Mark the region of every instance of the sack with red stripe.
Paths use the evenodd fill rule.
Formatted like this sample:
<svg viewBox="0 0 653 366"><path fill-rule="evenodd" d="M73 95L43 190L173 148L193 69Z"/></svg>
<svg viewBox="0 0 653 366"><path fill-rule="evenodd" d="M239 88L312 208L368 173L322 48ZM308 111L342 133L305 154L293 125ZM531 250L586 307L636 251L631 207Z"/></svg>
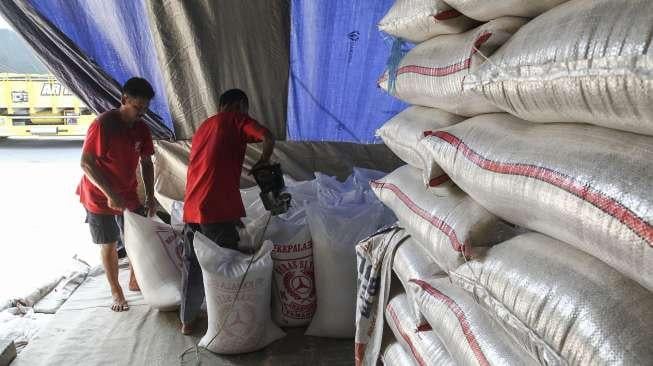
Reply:
<svg viewBox="0 0 653 366"><path fill-rule="evenodd" d="M411 237L402 244L397 250L394 257L392 266L394 272L402 283L410 302L411 314L413 320L418 324L425 324L426 320L420 312L415 299L416 295L409 285L410 279L419 278L430 278L437 275L445 276L445 274L428 252L418 243Z"/></svg>
<svg viewBox="0 0 653 366"><path fill-rule="evenodd" d="M411 286L415 286L419 291L419 302L421 310L428 320L433 330L437 334L456 365L539 365L516 340L512 337L486 312L477 303L470 295L463 290L451 285L448 278L438 278L426 280L411 280Z"/></svg>
<svg viewBox="0 0 653 366"><path fill-rule="evenodd" d="M389 326L398 342L403 346L404 350L410 354L417 365L424 366L432 365L451 366L455 365L448 352L436 334L427 323L420 324L416 323L411 315L410 302L406 294L401 293L390 300L385 310L386 319Z"/></svg>
<svg viewBox="0 0 653 366"><path fill-rule="evenodd" d="M465 261L465 256L470 258L483 252L479 247L486 247L506 240L514 235L513 229L481 206L456 186L449 184L445 187L441 187L437 194L421 184L419 170L409 166L404 166L380 180L371 183L372 188L381 201L393 211L401 224L426 250L444 271L453 270Z"/></svg>
<svg viewBox="0 0 653 366"><path fill-rule="evenodd" d="M445 35L439 36L418 45L405 55L391 76L387 70L379 81L379 86L398 98L412 104L438 108L458 115L469 116L500 111L483 96L471 90L463 90L463 80L480 66L488 56L509 39L511 35L527 22L525 18L505 17L490 22L462 34ZM390 78L394 79L392 84Z"/></svg>
<svg viewBox="0 0 653 366"><path fill-rule="evenodd" d="M584 124L544 124L530 123L508 114L493 114L473 118L444 130L431 133L421 143L430 149L435 159L458 185L487 209L508 221L556 238L602 260L653 291L653 159L653 138Z"/></svg>
<svg viewBox="0 0 653 366"><path fill-rule="evenodd" d="M481 93L501 109L526 120L540 122L582 122L620 130L653 135L653 48L650 43L653 30L653 0L578 0L567 2L536 18L521 29L496 53L466 81L465 88Z"/></svg>
<svg viewBox="0 0 653 366"><path fill-rule="evenodd" d="M484 308L544 364L595 365L633 365L650 363L653 352L653 294L641 286L599 260L564 243L538 233L529 233L490 248L484 258L468 262L450 275L453 283L474 294Z"/></svg>
<svg viewBox="0 0 653 366"><path fill-rule="evenodd" d="M411 366L416 365L410 354L404 350L402 345L395 341L393 341L385 347L382 355L382 359L383 365L390 366Z"/></svg>
<svg viewBox="0 0 653 366"><path fill-rule="evenodd" d="M397 37L416 43L422 42L442 34L461 33L473 27L476 23L448 5L442 0L396 0L394 4L379 23L379 29L384 32Z"/></svg>
<svg viewBox="0 0 653 366"><path fill-rule="evenodd" d="M438 177L443 176L443 171L434 161L430 153L421 149L419 142L424 136L423 132L437 130L463 121L466 118L437 109L412 105L385 123L376 133L390 149L402 160L412 166L421 170L425 173L423 179L426 185L433 180L437 181Z"/></svg>
<svg viewBox="0 0 653 366"><path fill-rule="evenodd" d="M468 17L481 21L487 21L505 16L513 16L533 18L569 0L494 0L490 1L484 0L446 0L448 4Z"/></svg>

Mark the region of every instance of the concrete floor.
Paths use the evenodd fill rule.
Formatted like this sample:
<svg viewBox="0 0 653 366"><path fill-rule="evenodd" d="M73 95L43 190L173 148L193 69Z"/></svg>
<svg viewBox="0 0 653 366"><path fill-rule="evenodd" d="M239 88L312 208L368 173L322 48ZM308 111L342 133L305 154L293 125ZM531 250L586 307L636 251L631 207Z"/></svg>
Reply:
<svg viewBox="0 0 653 366"><path fill-rule="evenodd" d="M82 139L40 139L10 139L0 140L0 300L25 294L51 279L65 272L70 267L72 256L77 255L92 265L99 264L99 250L91 242L87 226L84 222L85 212L74 192L82 174L79 164L82 144Z"/></svg>

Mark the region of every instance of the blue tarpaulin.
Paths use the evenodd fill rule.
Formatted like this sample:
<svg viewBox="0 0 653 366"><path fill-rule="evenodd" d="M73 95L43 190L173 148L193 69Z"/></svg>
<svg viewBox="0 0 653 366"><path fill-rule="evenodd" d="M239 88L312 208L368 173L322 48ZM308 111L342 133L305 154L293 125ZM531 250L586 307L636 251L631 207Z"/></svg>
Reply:
<svg viewBox="0 0 653 366"><path fill-rule="evenodd" d="M141 0L120 0L116 1L98 0L29 0L30 4L41 14L69 38L91 59L118 82L122 84L132 76L144 77L151 82L157 94L151 104L150 109L160 116L166 126L173 129L157 56L153 43L146 10Z"/></svg>
<svg viewBox="0 0 653 366"><path fill-rule="evenodd" d="M384 122L405 108L405 104L389 96L375 84L384 70L391 45L377 29L377 23L392 5L393 0L340 0L318 1L294 0L291 7L290 66L287 131L289 140L304 141L344 141L362 143L378 142L374 136L375 130Z"/></svg>
<svg viewBox="0 0 653 366"><path fill-rule="evenodd" d="M178 0L161 3L145 0L11 0L1 7L6 16L22 18L13 22L47 60L51 69L64 68L66 72L56 72L80 97L99 111L116 104L120 95L116 88L105 88L106 83L121 84L134 75L144 77L152 83L157 93L149 108L160 117L151 119L151 128L160 124L188 139L201 122L217 109L215 98L227 87L242 87L248 91L258 118L286 140L305 142L350 142L362 144L378 143L374 130L407 106L377 87L376 82L385 69L393 41L377 31L377 23L392 5L393 0L254 0L229 3L198 0L196 5ZM176 117L171 121L171 110Z"/></svg>

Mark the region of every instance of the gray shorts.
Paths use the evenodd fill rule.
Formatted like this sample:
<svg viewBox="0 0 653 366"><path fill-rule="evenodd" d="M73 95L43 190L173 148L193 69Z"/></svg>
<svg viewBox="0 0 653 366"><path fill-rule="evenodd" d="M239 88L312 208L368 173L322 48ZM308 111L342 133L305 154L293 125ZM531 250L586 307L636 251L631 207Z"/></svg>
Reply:
<svg viewBox="0 0 653 366"><path fill-rule="evenodd" d="M122 238L124 229L124 221L122 215L101 214L97 214L87 211L86 224L88 222L93 242L97 244L110 244L122 242ZM146 211L144 206L132 211L142 216L146 216Z"/></svg>

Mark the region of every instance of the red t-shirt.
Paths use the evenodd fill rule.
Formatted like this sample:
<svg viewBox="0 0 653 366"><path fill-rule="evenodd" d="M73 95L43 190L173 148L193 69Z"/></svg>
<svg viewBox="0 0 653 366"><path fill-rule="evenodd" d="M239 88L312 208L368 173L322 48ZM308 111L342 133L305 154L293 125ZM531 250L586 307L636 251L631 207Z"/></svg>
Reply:
<svg viewBox="0 0 653 366"><path fill-rule="evenodd" d="M186 223L206 224L236 221L245 216L245 212L240 193L240 179L247 143L260 142L268 130L246 114L231 112L223 112L208 118L196 132L192 140L185 195L184 208L184 219Z"/></svg>
<svg viewBox="0 0 653 366"><path fill-rule="evenodd" d="M129 127L121 120L118 110L111 110L100 115L89 127L82 151L96 157L96 164L114 192L122 197L128 210L133 210L141 206L137 193L137 178L136 171L141 156L149 156L154 153L154 149L150 131L148 127L143 121L139 120ZM98 214L122 214L108 207L107 198L84 174L77 189L77 193L80 197L80 201L88 211Z"/></svg>

